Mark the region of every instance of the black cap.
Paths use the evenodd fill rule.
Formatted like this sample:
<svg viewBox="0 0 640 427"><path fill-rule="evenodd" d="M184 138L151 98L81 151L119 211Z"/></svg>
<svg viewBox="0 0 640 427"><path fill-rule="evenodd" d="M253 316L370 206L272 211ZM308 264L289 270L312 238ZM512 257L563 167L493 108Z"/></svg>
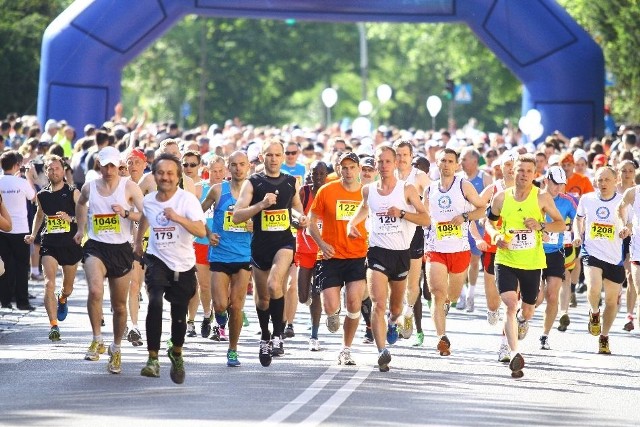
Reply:
<svg viewBox="0 0 640 427"><path fill-rule="evenodd" d="M362 167L369 167L373 169L375 168L375 161L373 157L367 156L362 158Z"/></svg>
<svg viewBox="0 0 640 427"><path fill-rule="evenodd" d="M341 164L344 160L348 159L356 163L357 164L359 164L359 157L353 152L346 152L341 155L338 163Z"/></svg>

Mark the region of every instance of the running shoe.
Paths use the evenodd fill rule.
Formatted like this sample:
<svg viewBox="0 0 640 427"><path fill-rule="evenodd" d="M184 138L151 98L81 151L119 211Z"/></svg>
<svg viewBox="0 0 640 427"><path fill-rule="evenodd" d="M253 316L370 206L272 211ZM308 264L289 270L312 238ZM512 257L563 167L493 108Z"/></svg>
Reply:
<svg viewBox="0 0 640 427"><path fill-rule="evenodd" d="M440 339L437 345L437 349L439 352L441 356L448 356L451 354L450 349L451 344L447 336L443 335Z"/></svg>
<svg viewBox="0 0 640 427"><path fill-rule="evenodd" d="M250 324L245 312L243 311L242 310L243 320L243 327L248 327L249 325Z"/></svg>
<svg viewBox="0 0 640 427"><path fill-rule="evenodd" d="M30 279L32 280L39 281L43 281L44 279L44 277L42 273L31 273L30 275Z"/></svg>
<svg viewBox="0 0 640 427"><path fill-rule="evenodd" d="M109 372L115 374L121 374L121 350L113 351L111 344L108 348L108 352L109 358L107 367Z"/></svg>
<svg viewBox="0 0 640 427"><path fill-rule="evenodd" d="M473 313L475 309L475 304L474 297L468 296L466 302L466 312L471 313Z"/></svg>
<svg viewBox="0 0 640 427"><path fill-rule="evenodd" d="M122 337L122 339L126 340L128 335L129 330L127 325L125 325L124 331Z"/></svg>
<svg viewBox="0 0 640 427"><path fill-rule="evenodd" d="M374 343L374 339L371 328L367 328L363 339L363 343L366 344L370 344Z"/></svg>
<svg viewBox="0 0 640 427"><path fill-rule="evenodd" d="M226 328L223 326L219 326L218 330L219 334L219 341L224 342L228 341L228 338L226 332Z"/></svg>
<svg viewBox="0 0 640 427"><path fill-rule="evenodd" d="M351 355L350 350L349 348L343 348L341 352L339 353L338 362L339 365L344 365L351 366L356 365L356 362L352 359Z"/></svg>
<svg viewBox="0 0 640 427"><path fill-rule="evenodd" d="M177 384L182 384L185 379L185 374L184 363L183 359L182 354L175 354L173 351L173 347L169 347L167 350L167 355L171 362L170 377L173 382Z"/></svg>
<svg viewBox="0 0 640 427"><path fill-rule="evenodd" d="M214 341L221 341L220 334L220 329L218 325L214 325L212 328L211 336L209 338Z"/></svg>
<svg viewBox="0 0 640 427"><path fill-rule="evenodd" d="M576 291L577 293L581 294L587 291L587 287L586 283L581 283L577 286Z"/></svg>
<svg viewBox="0 0 640 427"><path fill-rule="evenodd" d="M272 338L272 356L280 356L284 355L284 352L283 341L280 337L276 336Z"/></svg>
<svg viewBox="0 0 640 427"><path fill-rule="evenodd" d="M397 341L399 336L397 324L388 324L387 337L387 342L391 345L395 344Z"/></svg>
<svg viewBox="0 0 640 427"><path fill-rule="evenodd" d="M423 345L424 339L424 333L422 332L418 332L416 333L415 342L411 345L414 347L419 347Z"/></svg>
<svg viewBox="0 0 640 427"><path fill-rule="evenodd" d="M332 315L328 315L326 318L326 325L328 329L331 333L334 333L338 331L340 327L340 320L339 313L337 313Z"/></svg>
<svg viewBox="0 0 640 427"><path fill-rule="evenodd" d="M489 324L493 326L497 324L499 321L500 317L499 310L493 311L489 311L488 309L487 314L487 320Z"/></svg>
<svg viewBox="0 0 640 427"><path fill-rule="evenodd" d="M595 336L599 336L601 332L600 315L600 313L594 314L590 311L589 314L588 330L591 335Z"/></svg>
<svg viewBox="0 0 640 427"><path fill-rule="evenodd" d="M610 355L611 353L609 346L609 343L608 336L600 335L599 340L599 349L598 354L603 354Z"/></svg>
<svg viewBox="0 0 640 427"><path fill-rule="evenodd" d="M315 338L310 338L309 341L309 350L313 352L319 351L320 349L319 340Z"/></svg>
<svg viewBox="0 0 640 427"><path fill-rule="evenodd" d="M388 372L389 370L389 366L388 366L391 360L391 355L389 351L385 348L379 352L378 363L379 368L380 372Z"/></svg>
<svg viewBox="0 0 640 427"><path fill-rule="evenodd" d="M260 362L263 367L268 367L271 363L272 359L271 348L272 343L270 341L260 340L259 358Z"/></svg>
<svg viewBox="0 0 640 427"><path fill-rule="evenodd" d="M629 318L628 316L627 320L628 320L623 327L623 330L629 332L634 330L635 329L634 325L634 321L633 318Z"/></svg>
<svg viewBox="0 0 640 427"><path fill-rule="evenodd" d="M548 336L544 335L543 335L539 337L540 343L540 349L543 350L550 350L550 348Z"/></svg>
<svg viewBox="0 0 640 427"><path fill-rule="evenodd" d="M105 323L104 318L101 318L101 326L104 327L105 325Z"/></svg>
<svg viewBox="0 0 640 427"><path fill-rule="evenodd" d="M572 292L570 298L570 304L569 306L573 308L577 307L577 297L576 292Z"/></svg>
<svg viewBox="0 0 640 427"><path fill-rule="evenodd" d="M559 321L559 325L557 328L559 331L564 332L566 331L571 322L568 313L564 313L560 318Z"/></svg>
<svg viewBox="0 0 640 427"><path fill-rule="evenodd" d="M58 294L57 303L57 317L58 321L64 321L66 318L68 314L68 303L67 299L63 304L60 300L61 296L59 295Z"/></svg>
<svg viewBox="0 0 640 427"><path fill-rule="evenodd" d="M236 350L229 349L227 352L227 366L230 367L238 367L242 365L238 359L238 354Z"/></svg>
<svg viewBox="0 0 640 427"><path fill-rule="evenodd" d="M48 338L53 342L59 341L61 340L60 335L60 331L58 326L52 326L49 333Z"/></svg>
<svg viewBox="0 0 640 427"><path fill-rule="evenodd" d="M294 329L292 324L289 324L285 329L284 334L284 338L291 338L295 337L295 334Z"/></svg>
<svg viewBox="0 0 640 427"><path fill-rule="evenodd" d="M138 328L133 328L128 332L127 336L127 340L132 343L132 345L136 347L139 346L143 345L142 337L140 332Z"/></svg>
<svg viewBox="0 0 640 427"><path fill-rule="evenodd" d="M459 310L465 310L466 308L466 296L462 295L461 294L455 306L456 309Z"/></svg>
<svg viewBox="0 0 640 427"><path fill-rule="evenodd" d="M106 348L103 342L92 341L85 355L84 360L95 361L99 360L100 354L105 354Z"/></svg>
<svg viewBox="0 0 640 427"><path fill-rule="evenodd" d="M156 378L160 377L160 367L158 359L149 357L145 366L141 370L141 376Z"/></svg>
<svg viewBox="0 0 640 427"><path fill-rule="evenodd" d="M522 320L518 319L518 315L517 313L516 317L518 324L518 340L523 340L526 336L528 332L529 327L529 323L528 320L524 319ZM519 314L520 310L518 310Z"/></svg>
<svg viewBox="0 0 640 427"><path fill-rule="evenodd" d="M188 321L187 324L187 329L186 336L189 337L196 337L197 335L195 330L195 326L194 321Z"/></svg>
<svg viewBox="0 0 640 427"><path fill-rule="evenodd" d="M402 327L402 337L405 339L409 339L413 333L413 314L409 315L405 315L403 320Z"/></svg>
<svg viewBox="0 0 640 427"><path fill-rule="evenodd" d="M498 353L498 361L502 363L509 363L510 361L510 350L508 345L503 343L500 347Z"/></svg>
<svg viewBox="0 0 640 427"><path fill-rule="evenodd" d="M449 315L448 314L452 304L451 303L451 302L448 298L444 304L444 309L445 317Z"/></svg>
<svg viewBox="0 0 640 427"><path fill-rule="evenodd" d="M522 378L524 374L522 370L525 365L524 359L520 353L517 353L511 360L508 367L512 370L511 375L513 378Z"/></svg>
<svg viewBox="0 0 640 427"><path fill-rule="evenodd" d="M211 332L211 324L212 316L207 317L203 318L201 325L201 336L204 338L208 338Z"/></svg>

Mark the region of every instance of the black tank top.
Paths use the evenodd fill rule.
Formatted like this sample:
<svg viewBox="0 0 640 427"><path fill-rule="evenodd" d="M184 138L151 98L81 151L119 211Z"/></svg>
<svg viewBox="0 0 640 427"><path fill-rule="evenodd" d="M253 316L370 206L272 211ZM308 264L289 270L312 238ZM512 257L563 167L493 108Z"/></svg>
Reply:
<svg viewBox="0 0 640 427"><path fill-rule="evenodd" d="M276 193L277 197L276 204L269 207L267 210L287 210L289 219L291 219L291 205L296 189L296 179L291 175L282 173L276 178L270 177L263 173L250 175L249 180L253 187L253 197L251 203L253 205L262 201L267 193ZM263 210L252 218L254 227L254 233L252 241L252 248L263 244L276 245L280 247L290 244L295 244L295 239L292 233L290 223L288 225L285 230L277 231L264 231L262 228Z"/></svg>
<svg viewBox="0 0 640 427"><path fill-rule="evenodd" d="M42 245L47 246L61 246L76 245L73 238L77 231L77 225L75 222L69 223L69 232L48 232L48 230L54 231L60 229L55 225L63 223L60 221L56 224L56 220L52 218L53 224L47 228L48 217L55 217L57 212L65 212L71 217L75 216L75 205L73 196L75 188L65 183L61 189L57 191L52 191L50 184L43 188L38 194L38 200L42 210L45 215L43 222L42 241Z"/></svg>

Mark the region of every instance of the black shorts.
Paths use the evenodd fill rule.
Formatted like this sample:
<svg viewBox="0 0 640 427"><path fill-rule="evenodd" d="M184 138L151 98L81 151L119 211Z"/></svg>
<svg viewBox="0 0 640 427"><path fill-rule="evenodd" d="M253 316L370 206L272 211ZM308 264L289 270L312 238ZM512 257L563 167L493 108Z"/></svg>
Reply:
<svg viewBox="0 0 640 427"><path fill-rule="evenodd" d="M511 291L517 292L519 285L522 302L531 305L535 305L540 285L541 273L541 269L529 270L514 268L499 264L495 264L496 281L500 294Z"/></svg>
<svg viewBox="0 0 640 427"><path fill-rule="evenodd" d="M60 266L68 266L77 264L83 259L83 250L81 246L76 244L62 247L54 246L41 246L39 253L41 257L49 256L55 259Z"/></svg>
<svg viewBox="0 0 640 427"><path fill-rule="evenodd" d="M410 244L410 255L411 259L421 259L424 255L424 229L419 225L416 229L415 233Z"/></svg>
<svg viewBox="0 0 640 427"><path fill-rule="evenodd" d="M623 239L623 259L626 259L627 256L630 252L630 250L631 236L629 236Z"/></svg>
<svg viewBox="0 0 640 427"><path fill-rule="evenodd" d="M366 275L365 258L357 258L355 259L331 259L319 261L316 266L316 273L314 278L321 290L323 290L334 287L340 287L348 283L362 280L366 280Z"/></svg>
<svg viewBox="0 0 640 427"><path fill-rule="evenodd" d="M226 263L220 262L209 262L210 271L215 272L220 272L224 273L229 276L237 273L241 270L251 271L251 267L250 263L246 262L247 263L241 262Z"/></svg>
<svg viewBox="0 0 640 427"><path fill-rule="evenodd" d="M483 269L485 273L491 275L495 275L495 259L496 253L494 252L483 252L482 257Z"/></svg>
<svg viewBox="0 0 640 427"><path fill-rule="evenodd" d="M546 259L547 267L542 270L542 278L545 279L549 277L556 277L561 278L563 281L565 277L565 258L563 250L550 253L546 253Z"/></svg>
<svg viewBox="0 0 640 427"><path fill-rule="evenodd" d="M292 264L295 256L295 242L277 246L279 245L264 245L259 248L252 248L251 253L251 265L261 270L266 271L270 270L273 264L277 252L282 249L289 249L293 251L292 258Z"/></svg>
<svg viewBox="0 0 640 427"><path fill-rule="evenodd" d="M609 280L615 283L622 284L626 278L625 274L625 270L623 265L615 265L601 260L589 255L585 255L582 259L583 261L583 265L585 268L590 267L600 268L602 271L602 275L603 279Z"/></svg>
<svg viewBox="0 0 640 427"><path fill-rule="evenodd" d="M183 305L187 305L196 292L197 286L197 282L196 269L195 265L189 270L177 273L170 269L162 260L155 256L147 254L145 257L145 281L147 288L160 287L164 288L164 297L169 302Z"/></svg>
<svg viewBox="0 0 640 427"><path fill-rule="evenodd" d="M367 254L367 268L383 273L392 281L399 281L404 280L408 277L410 262L410 250L394 250L386 249L373 246L375 247L369 247Z"/></svg>
<svg viewBox="0 0 640 427"><path fill-rule="evenodd" d="M121 244L112 244L100 242L90 239L85 244L83 248L84 252L82 260L84 264L89 256L93 256L101 260L107 271L106 278L118 278L126 275L132 270L133 260L133 249L130 243L126 242Z"/></svg>

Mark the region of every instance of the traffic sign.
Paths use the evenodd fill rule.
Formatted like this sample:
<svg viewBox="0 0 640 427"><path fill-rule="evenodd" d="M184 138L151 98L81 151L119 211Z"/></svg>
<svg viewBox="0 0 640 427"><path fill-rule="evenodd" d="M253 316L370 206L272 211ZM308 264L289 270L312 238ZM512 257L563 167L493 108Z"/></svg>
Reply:
<svg viewBox="0 0 640 427"><path fill-rule="evenodd" d="M468 83L460 84L455 86L454 96L454 100L458 103L472 103L472 85Z"/></svg>

